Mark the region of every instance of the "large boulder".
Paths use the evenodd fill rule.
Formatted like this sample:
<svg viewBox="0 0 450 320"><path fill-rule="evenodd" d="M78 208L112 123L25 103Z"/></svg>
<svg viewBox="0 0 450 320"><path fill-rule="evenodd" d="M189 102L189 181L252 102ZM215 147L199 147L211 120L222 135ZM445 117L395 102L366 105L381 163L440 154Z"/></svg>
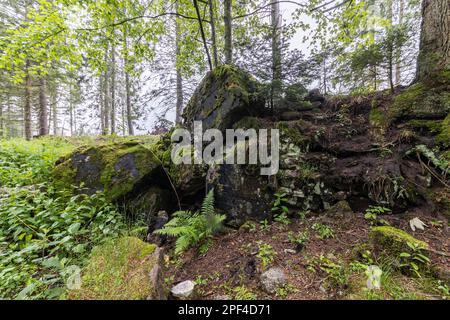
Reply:
<svg viewBox="0 0 450 320"><path fill-rule="evenodd" d="M207 74L193 94L183 113L184 123L188 128L192 128L194 121L202 121L203 129L216 128L222 130L232 127L233 124L245 116L255 116L264 113L264 99L259 95L258 88L258 82L249 74L238 68L226 65L222 65Z"/></svg>
<svg viewBox="0 0 450 320"><path fill-rule="evenodd" d="M229 219L230 224L236 225L240 225L249 219L256 219L261 220L270 217L271 203L273 199L274 187L271 185L269 176L263 176L259 174L259 168L251 165L234 165L225 164L221 165L216 165L209 168L207 176L207 184L208 188L215 188L215 207L225 213Z"/></svg>
<svg viewBox="0 0 450 320"><path fill-rule="evenodd" d="M95 300L144 300L148 299L155 300L167 299L168 294L164 284L162 254L161 249L152 244L146 243L135 237L122 237L124 238L112 239L103 244L96 247L92 251L90 260L86 267L82 272L81 283L81 287L69 291L68 294L69 299Z"/></svg>
<svg viewBox="0 0 450 320"><path fill-rule="evenodd" d="M83 147L81 147L68 156L64 157L57 161L53 174L56 187L66 188L77 187L80 192L87 194L93 194L99 191L104 191L106 196L113 200L117 200L123 197L132 191L144 178L149 176L153 172L160 166L159 160L155 157L153 152L144 146L141 142L130 140Z"/></svg>

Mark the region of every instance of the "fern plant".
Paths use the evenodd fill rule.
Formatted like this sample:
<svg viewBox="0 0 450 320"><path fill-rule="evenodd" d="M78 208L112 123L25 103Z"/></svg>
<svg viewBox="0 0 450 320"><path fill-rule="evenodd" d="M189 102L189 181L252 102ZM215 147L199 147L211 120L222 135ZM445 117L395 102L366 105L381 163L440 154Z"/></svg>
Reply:
<svg viewBox="0 0 450 320"><path fill-rule="evenodd" d="M200 249L202 253L206 252L211 242L211 238L223 228L223 223L226 217L215 212L214 205L214 192L212 188L205 198L202 204L200 212L180 211L175 212L172 216L172 219L165 224L163 228L155 231L158 234L176 238L175 247L175 253L179 254L185 251L195 245L201 244Z"/></svg>

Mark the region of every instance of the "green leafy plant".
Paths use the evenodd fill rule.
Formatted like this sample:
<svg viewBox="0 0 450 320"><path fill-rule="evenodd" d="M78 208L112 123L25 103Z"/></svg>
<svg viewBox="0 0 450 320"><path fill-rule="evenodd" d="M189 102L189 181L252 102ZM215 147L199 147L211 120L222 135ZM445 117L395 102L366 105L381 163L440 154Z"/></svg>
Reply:
<svg viewBox="0 0 450 320"><path fill-rule="evenodd" d="M309 234L307 231L299 232L296 235L294 232L290 231L288 234L288 239L291 243L295 245L297 251L301 251L306 243L309 239Z"/></svg>
<svg viewBox="0 0 450 320"><path fill-rule="evenodd" d="M428 266L430 263L430 259L423 254L423 250L419 245L415 243L407 242L407 245L411 251L407 252L401 252L399 256L401 261L400 267L414 274L421 279L422 276L420 272L422 266Z"/></svg>
<svg viewBox="0 0 450 320"><path fill-rule="evenodd" d="M334 232L333 228L327 225L320 223L315 223L312 225L312 229L316 232L317 236L321 239L326 239L335 237L334 236Z"/></svg>
<svg viewBox="0 0 450 320"><path fill-rule="evenodd" d="M278 215L274 218L274 222L275 221L283 225L288 225L292 222L290 220L285 213L283 213Z"/></svg>
<svg viewBox="0 0 450 320"><path fill-rule="evenodd" d="M205 252L211 243L211 238L223 229L223 223L225 219L225 215L216 214L214 208L214 190L212 189L207 195L204 200L200 212L178 211L173 214L171 220L165 224L163 228L155 231L155 233L176 238L175 249L175 253L179 254L185 251L192 246L200 244L200 251Z"/></svg>
<svg viewBox="0 0 450 320"><path fill-rule="evenodd" d="M234 300L255 300L257 299L257 295L247 288L248 287L243 286L239 286L232 289L232 293L234 298Z"/></svg>
<svg viewBox="0 0 450 320"><path fill-rule="evenodd" d="M258 242L258 250L257 257L260 261L263 268L265 268L271 264L273 263L277 254L276 252L271 245L262 242Z"/></svg>
<svg viewBox="0 0 450 320"><path fill-rule="evenodd" d="M295 287L289 284L286 284L282 286L277 288L276 291L276 296L282 299L286 299L288 295L292 293L297 291Z"/></svg>
<svg viewBox="0 0 450 320"><path fill-rule="evenodd" d="M275 199L273 203L271 211L276 215L285 213L284 214L288 213L289 210L287 206L286 205L288 201L288 200L286 197L286 193L274 193Z"/></svg>
<svg viewBox="0 0 450 320"><path fill-rule="evenodd" d="M301 210L303 211L299 211L298 214L298 215L301 220L305 220L308 215L310 214L310 210Z"/></svg>
<svg viewBox="0 0 450 320"><path fill-rule="evenodd" d="M126 233L128 228L123 215L101 194L89 196L81 195L73 195L67 191L56 191L44 184L40 184L33 188L12 188L8 190L8 197L0 197L0 265L0 291L4 297L14 297L22 299L55 299L65 293L65 282L70 274L69 270L75 266L82 267L92 247L110 237L116 237Z"/></svg>
<svg viewBox="0 0 450 320"><path fill-rule="evenodd" d="M364 218L369 221L373 225L381 224L388 225L390 224L385 220L383 219L378 219L378 216L382 214L387 214L391 212L391 209L385 207L379 206L369 206L369 208L365 210Z"/></svg>
<svg viewBox="0 0 450 320"><path fill-rule="evenodd" d="M270 224L268 220L266 219L261 221L260 222L260 227L262 231L268 231L270 228Z"/></svg>
<svg viewBox="0 0 450 320"><path fill-rule="evenodd" d="M319 269L323 271L328 275L326 279L327 283L335 287L341 288L345 288L348 286L350 275L350 269L346 268L343 264L334 262L331 259L321 255L317 262Z"/></svg>

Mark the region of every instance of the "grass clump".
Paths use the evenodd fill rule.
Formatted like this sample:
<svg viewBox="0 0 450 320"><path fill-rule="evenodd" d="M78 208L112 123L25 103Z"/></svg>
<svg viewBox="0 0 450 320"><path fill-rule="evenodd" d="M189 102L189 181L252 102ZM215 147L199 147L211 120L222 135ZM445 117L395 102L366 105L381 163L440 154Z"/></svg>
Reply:
<svg viewBox="0 0 450 320"><path fill-rule="evenodd" d="M111 300L132 299L134 300L145 299L151 296L154 289L154 285L149 278L149 274L156 261L149 257L157 247L153 244L146 243L135 237L122 237L117 239L111 239L93 249L89 263L83 272L81 288L70 292L69 298L74 299L93 300Z"/></svg>

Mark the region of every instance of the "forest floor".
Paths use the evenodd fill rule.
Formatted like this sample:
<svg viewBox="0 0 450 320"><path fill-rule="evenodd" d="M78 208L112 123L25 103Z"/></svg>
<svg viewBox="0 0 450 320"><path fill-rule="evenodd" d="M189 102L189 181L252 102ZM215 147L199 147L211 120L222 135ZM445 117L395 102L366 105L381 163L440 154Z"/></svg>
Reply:
<svg viewBox="0 0 450 320"><path fill-rule="evenodd" d="M443 282L427 276L413 276L394 271L388 261L375 261L370 251L365 250L371 225L364 217L364 213L354 213L346 216L342 219L312 214L302 218L295 218L283 223L277 222L266 227L260 223L248 223L239 229L217 237L206 254L200 256L196 250L192 249L179 258L168 260L168 275L173 275L165 280L175 283L190 279L194 280L198 284L200 299L384 299L439 299L448 297L448 289ZM382 217L391 225L411 233L408 216L420 218L428 227L423 231L417 230L413 233L415 237L428 243L432 249L440 253L430 253L431 264L448 274L450 265L448 228L445 222L414 212L413 216L407 213L400 217L396 215L386 215ZM287 284L271 296L261 289L259 276L263 270L260 245L273 247L273 253L264 256L271 261L265 268L276 266L283 269L287 277ZM381 280L381 290L367 290L365 268L372 264L379 264L383 272ZM289 235L307 232L309 238L303 248L297 252L296 247L289 239ZM319 232L313 230L317 225L328 226L333 234L329 239L322 239Z"/></svg>

